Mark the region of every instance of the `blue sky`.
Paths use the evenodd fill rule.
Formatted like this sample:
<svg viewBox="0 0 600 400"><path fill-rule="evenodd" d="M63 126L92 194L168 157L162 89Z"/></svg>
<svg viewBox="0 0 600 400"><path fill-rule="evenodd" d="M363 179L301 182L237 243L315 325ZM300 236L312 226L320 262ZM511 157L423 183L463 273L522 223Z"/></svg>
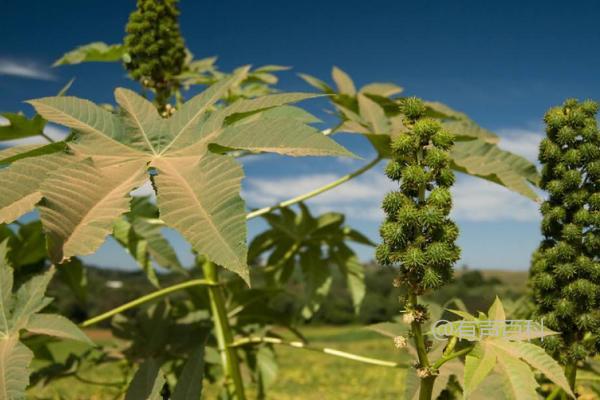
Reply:
<svg viewBox="0 0 600 400"><path fill-rule="evenodd" d="M281 74L281 90L311 90L295 75L301 71L328 80L333 64L345 69L359 85L375 81L391 81L405 87L408 94L443 102L472 116L477 122L501 135L503 146L533 160L542 131L541 119L545 110L569 97L600 99L600 33L597 20L600 2L581 1L574 5L550 1L459 2L325 1L181 1L181 24L188 46L197 58L218 55L220 68L226 71L243 64L276 64L293 66L293 70ZM135 1L88 0L84 2L53 1L3 2L3 22L0 26L0 111L31 111L22 100L54 94L69 78L76 78L71 94L101 102L111 102L115 86L136 86L127 79L120 65L100 63L54 69L47 67L66 50L92 41L121 42L125 23ZM462 261L472 267L527 269L530 255L539 241L537 205L504 189L475 179L460 177L455 192L455 216L461 229ZM316 187L360 166L362 162L334 159L294 159L262 155L246 163L245 195L250 207L258 207ZM391 187L377 170L310 203L316 212L338 209L348 212L347 222L376 239L381 196ZM96 264L134 267L133 261L110 243L89 259ZM367 143L359 137L343 134L336 139L366 159L373 155ZM303 105L327 121L326 103L315 101ZM187 249L182 240L169 233L183 255ZM250 222L251 235L265 226L259 221ZM359 248L362 258L367 259L372 255L371 249Z"/></svg>

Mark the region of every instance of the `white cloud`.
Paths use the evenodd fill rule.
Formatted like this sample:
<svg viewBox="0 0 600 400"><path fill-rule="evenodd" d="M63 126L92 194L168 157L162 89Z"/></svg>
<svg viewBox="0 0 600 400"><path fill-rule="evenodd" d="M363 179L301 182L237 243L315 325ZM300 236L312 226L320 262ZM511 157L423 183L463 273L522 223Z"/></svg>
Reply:
<svg viewBox="0 0 600 400"><path fill-rule="evenodd" d="M33 136L27 138L5 141L0 142L1 146L7 146L7 147L20 145L41 144L49 143L46 139L40 136ZM61 127L51 124L47 124L44 129L44 133L53 140L57 141L62 140L68 135L68 131ZM4 125L8 125L8 120L0 115L0 126Z"/></svg>
<svg viewBox="0 0 600 400"><path fill-rule="evenodd" d="M0 75L6 75L24 78L51 81L57 78L45 67L33 62L19 61L8 59L0 59Z"/></svg>
<svg viewBox="0 0 600 400"><path fill-rule="evenodd" d="M538 204L522 196L496 184L473 177L461 176L452 190L454 208L453 206L452 217L460 221L467 221L484 222L505 220L522 221L537 221L539 218Z"/></svg>
<svg viewBox="0 0 600 400"><path fill-rule="evenodd" d="M498 185L472 177L460 176L453 190L454 202L453 217L460 221L497 221L501 220L526 221L537 221L539 217L538 205L530 200ZM383 214L380 209L381 200L386 193L397 188L396 184L388 180L380 171L370 171L365 174L340 186L311 199L309 203L316 212L337 211L345 213L349 218L370 221L381 221ZM315 189L333 181L340 176L328 173L279 178L260 178L248 179L243 195L250 206L260 207L268 206Z"/></svg>
<svg viewBox="0 0 600 400"><path fill-rule="evenodd" d="M535 163L537 162L539 145L540 142L544 136L541 132L532 130L516 128L499 129L498 132L501 137L499 144L499 147L524 157L530 161Z"/></svg>
<svg viewBox="0 0 600 400"><path fill-rule="evenodd" d="M133 191L131 193L132 196L150 196L152 202L156 202L156 195L149 179L146 183Z"/></svg>

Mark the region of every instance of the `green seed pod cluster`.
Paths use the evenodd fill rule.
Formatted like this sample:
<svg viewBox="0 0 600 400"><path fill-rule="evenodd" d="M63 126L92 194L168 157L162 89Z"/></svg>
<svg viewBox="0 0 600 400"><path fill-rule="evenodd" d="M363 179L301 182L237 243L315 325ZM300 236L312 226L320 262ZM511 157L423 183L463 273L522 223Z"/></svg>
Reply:
<svg viewBox="0 0 600 400"><path fill-rule="evenodd" d="M563 363L572 363L597 353L600 349L600 134L598 130L596 116L598 109L597 103L590 101L580 102L568 99L562 106L550 109L545 116L547 136L540 145L539 159L543 166L541 185L549 194L548 199L541 206L542 219L541 228L544 239L532 258L531 283L537 318L543 318L545 326L562 334L545 338L543 344L552 355Z"/></svg>
<svg viewBox="0 0 600 400"><path fill-rule="evenodd" d="M443 129L439 121L424 116L426 110L422 101L415 98L409 98L404 101L402 109L406 126L409 130L393 138L391 144L393 157L385 169L386 176L399 183L399 190L386 194L382 204L386 217L380 228L380 233L383 241L376 250L376 258L380 264L398 266L399 274L393 285L406 287L411 294L418 295L432 289L439 288L451 279L454 265L460 255L460 251L455 242L458 235L458 227L448 218L452 205L450 188L454 182L454 173L449 169L450 159L448 152L453 144L453 136Z"/></svg>
<svg viewBox="0 0 600 400"><path fill-rule="evenodd" d="M126 28L127 35L124 40L129 56L125 65L132 78L139 81L143 86L153 90L156 95L155 101L161 110L162 110L178 84L173 78L182 72L186 56L185 44L180 32L178 21L179 12L177 6L177 0L138 0L136 10L131 13Z"/></svg>

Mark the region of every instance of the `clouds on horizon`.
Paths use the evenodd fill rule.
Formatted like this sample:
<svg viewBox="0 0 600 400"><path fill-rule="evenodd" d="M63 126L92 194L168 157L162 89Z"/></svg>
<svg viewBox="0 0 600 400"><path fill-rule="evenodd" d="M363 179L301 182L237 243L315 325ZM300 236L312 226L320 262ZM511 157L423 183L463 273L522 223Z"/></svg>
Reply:
<svg viewBox="0 0 600 400"><path fill-rule="evenodd" d="M461 174L452 190L454 202L452 217L460 221L480 222L503 221L539 221L538 205L530 200L496 184ZM317 213L336 211L344 213L350 218L370 222L378 222L384 218L380 206L383 196L398 187L380 171L371 171L307 201ZM335 180L340 177L334 174L327 173L323 174L311 174L278 178L251 178L247 180L242 194L249 206L256 207L268 206L289 198L308 192Z"/></svg>
<svg viewBox="0 0 600 400"><path fill-rule="evenodd" d="M12 76L22 78L49 81L56 80L56 76L46 67L36 62L12 59L8 58L0 58L0 75Z"/></svg>
<svg viewBox="0 0 600 400"><path fill-rule="evenodd" d="M542 129L536 130L517 128L505 128L497 131L500 137L499 147L503 149L525 157L528 160L537 164L538 160L538 155L539 145L544 136Z"/></svg>

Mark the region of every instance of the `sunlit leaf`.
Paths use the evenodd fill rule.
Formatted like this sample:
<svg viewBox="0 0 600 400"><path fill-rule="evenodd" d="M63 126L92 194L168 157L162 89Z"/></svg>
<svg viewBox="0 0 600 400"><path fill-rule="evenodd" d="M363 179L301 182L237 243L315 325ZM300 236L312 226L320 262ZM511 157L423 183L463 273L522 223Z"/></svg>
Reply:
<svg viewBox="0 0 600 400"><path fill-rule="evenodd" d="M125 53L125 49L123 45L119 44L108 45L102 42L94 42L86 45L82 45L71 51L66 53L59 59L54 62L53 66L57 66L73 64L78 64L84 62L111 62L120 61Z"/></svg>

